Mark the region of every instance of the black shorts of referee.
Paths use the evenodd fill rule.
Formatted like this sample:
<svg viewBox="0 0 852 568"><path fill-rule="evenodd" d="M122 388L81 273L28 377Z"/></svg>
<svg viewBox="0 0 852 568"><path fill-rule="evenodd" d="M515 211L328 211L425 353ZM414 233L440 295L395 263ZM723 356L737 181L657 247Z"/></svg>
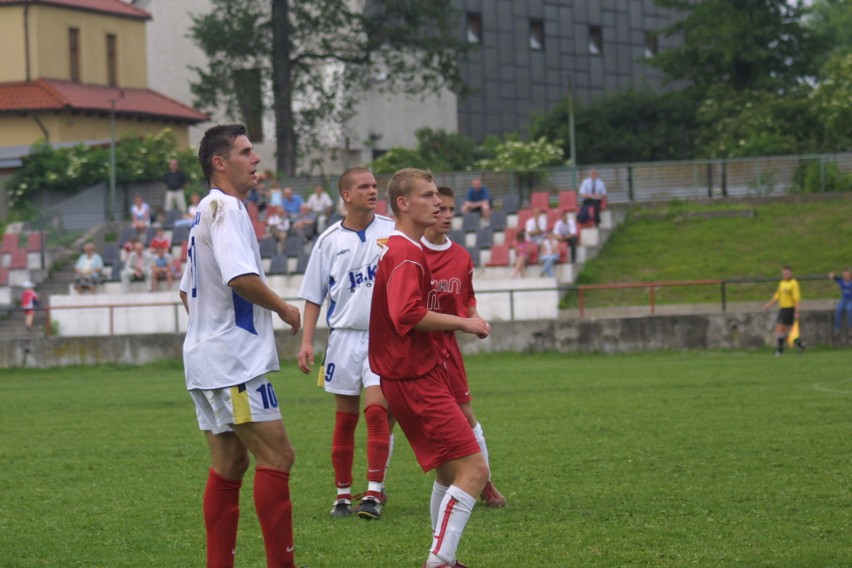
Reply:
<svg viewBox="0 0 852 568"><path fill-rule="evenodd" d="M778 315L777 322L783 325L788 326L793 326L795 319L795 308L791 307L789 308L781 308Z"/></svg>

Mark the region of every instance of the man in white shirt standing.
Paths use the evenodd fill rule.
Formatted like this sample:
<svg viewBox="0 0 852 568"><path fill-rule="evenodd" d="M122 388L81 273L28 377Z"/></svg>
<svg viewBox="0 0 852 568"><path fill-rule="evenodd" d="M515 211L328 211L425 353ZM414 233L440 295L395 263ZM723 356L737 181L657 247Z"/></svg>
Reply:
<svg viewBox="0 0 852 568"><path fill-rule="evenodd" d="M305 324L299 356L299 366L303 373L310 373L314 360L313 337L323 302L328 301L327 323L330 331L322 376L324 389L335 396L335 423L332 440L332 463L337 493L331 512L331 517L346 517L352 514L352 475L356 428L358 424L362 389L364 393L364 412L367 431L367 476L368 488L355 512L360 517L368 520L381 518L384 495L385 471L392 445L390 433L392 422L381 388L379 376L371 370L368 358L370 310L377 264L385 243L396 225L390 218L375 213L378 196L377 183L373 174L365 168L357 167L346 170L339 180L339 192L346 205L346 218L331 225L317 240L308 263L299 295L305 302Z"/></svg>
<svg viewBox="0 0 852 568"><path fill-rule="evenodd" d="M589 173L589 177L582 182L579 193L582 200L582 208L589 208L593 211L592 215L596 226L600 225L600 211L602 206L602 202L607 193L606 186L604 182L600 180L596 169L591 169Z"/></svg>
<svg viewBox="0 0 852 568"><path fill-rule="evenodd" d="M576 263L576 249L579 238L579 235L574 217L570 212L564 211L561 216L554 225L553 232L557 239L561 241L567 242L570 248L571 260L572 264Z"/></svg>
<svg viewBox="0 0 852 568"><path fill-rule="evenodd" d="M298 332L301 324L299 310L283 300L267 286L252 222L243 203L250 189L258 184L257 167L260 161L241 124L212 126L200 142L199 161L211 190L200 203L189 237L188 266L180 283L180 296L189 316L183 351L187 389L194 400L199 426L206 436L211 454L211 465L203 500L208 566L233 567L236 544L242 478L249 467L249 451L255 456L254 501L263 536L269 566L295 567L289 478L295 455L282 421L277 396L265 374L280 370L272 324L272 312L291 327L291 334Z"/></svg>

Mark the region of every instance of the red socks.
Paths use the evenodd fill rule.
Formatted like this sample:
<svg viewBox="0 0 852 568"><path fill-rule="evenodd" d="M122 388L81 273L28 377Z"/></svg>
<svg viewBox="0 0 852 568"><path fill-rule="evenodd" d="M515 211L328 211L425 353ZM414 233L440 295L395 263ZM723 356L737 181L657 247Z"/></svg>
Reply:
<svg viewBox="0 0 852 568"><path fill-rule="evenodd" d="M336 486L340 488L351 487L355 440L355 431L359 418L358 414L336 412L336 417L332 445L332 461L335 477Z"/></svg>
<svg viewBox="0 0 852 568"><path fill-rule="evenodd" d="M223 477L210 468L203 501L203 512L206 529L207 551L207 568L233 568L239 517L239 503L240 489L242 484L241 480L234 480Z"/></svg>
<svg viewBox="0 0 852 568"><path fill-rule="evenodd" d="M367 425L367 452L368 472L367 476L368 482L383 483L389 454L389 442L390 434L387 410L378 404L373 404L364 409L365 418Z"/></svg>
<svg viewBox="0 0 852 568"><path fill-rule="evenodd" d="M292 504L290 498L289 481L290 475L286 472L274 469L257 467L255 471L254 486L254 502L263 535L268 568L294 568L294 543L292 521Z"/></svg>

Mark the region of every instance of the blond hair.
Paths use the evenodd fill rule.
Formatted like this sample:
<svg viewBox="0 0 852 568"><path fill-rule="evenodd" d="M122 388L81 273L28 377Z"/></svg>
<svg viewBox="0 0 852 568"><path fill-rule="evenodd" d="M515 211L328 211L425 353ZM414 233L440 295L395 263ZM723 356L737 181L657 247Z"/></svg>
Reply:
<svg viewBox="0 0 852 568"><path fill-rule="evenodd" d="M387 190L388 200L395 215L398 217L400 213L397 201L399 197L409 197L414 188L414 181L421 180L428 182L434 182L434 178L431 171L413 168L405 168L394 173L393 177L389 181Z"/></svg>

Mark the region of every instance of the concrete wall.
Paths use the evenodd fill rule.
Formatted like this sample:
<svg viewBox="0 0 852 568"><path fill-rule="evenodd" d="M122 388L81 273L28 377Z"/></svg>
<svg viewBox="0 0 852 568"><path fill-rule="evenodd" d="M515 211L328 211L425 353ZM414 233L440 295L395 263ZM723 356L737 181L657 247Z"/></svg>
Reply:
<svg viewBox="0 0 852 568"><path fill-rule="evenodd" d="M660 316L598 319L570 319L512 322L494 322L492 336L482 341L459 333L462 350L466 355L508 351L531 354L541 352L582 353L619 353L671 349L756 349L774 345L773 332L774 313L756 312L729 314ZM45 367L109 363L122 364L141 364L160 359L181 358L183 334L151 334L143 335L103 337L61 337L11 340L0 343L0 368L19 367ZM832 344L832 310L804 312L802 321L803 339L810 344ZM294 360L298 356L299 338L293 338L284 330L275 334L281 360ZM327 330L318 328L314 346L320 350L327 338ZM286 372L294 372L292 362L284 362Z"/></svg>

